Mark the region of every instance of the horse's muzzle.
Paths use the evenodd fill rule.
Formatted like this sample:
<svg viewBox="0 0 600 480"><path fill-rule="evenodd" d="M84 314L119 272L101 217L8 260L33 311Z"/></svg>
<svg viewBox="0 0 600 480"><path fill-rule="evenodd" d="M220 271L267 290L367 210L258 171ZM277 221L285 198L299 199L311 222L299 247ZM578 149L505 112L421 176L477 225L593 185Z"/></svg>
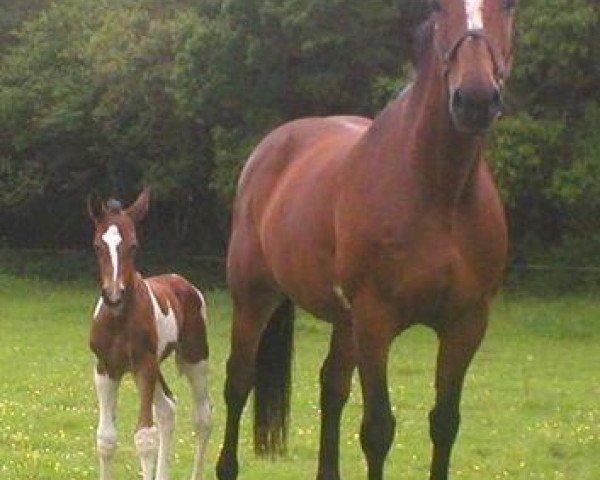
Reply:
<svg viewBox="0 0 600 480"><path fill-rule="evenodd" d="M476 134L484 132L490 127L493 122L501 113L502 101L501 95L499 90L495 88L488 91L481 91L473 92L458 88L452 92L450 102L450 108L456 127L463 132Z"/></svg>

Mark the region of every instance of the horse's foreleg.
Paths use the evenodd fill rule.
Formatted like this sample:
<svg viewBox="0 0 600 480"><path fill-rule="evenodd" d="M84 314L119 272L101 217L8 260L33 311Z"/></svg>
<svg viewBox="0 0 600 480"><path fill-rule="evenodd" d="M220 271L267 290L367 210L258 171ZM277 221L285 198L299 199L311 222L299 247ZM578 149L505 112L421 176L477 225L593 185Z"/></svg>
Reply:
<svg viewBox="0 0 600 480"><path fill-rule="evenodd" d="M152 408L154 395L158 377L158 366L156 357L152 355L146 355L139 363L134 371L135 379L140 399L140 410L138 422L134 438L135 447L141 462L142 476L143 480L152 480L157 449L158 449L158 434L157 429L153 424Z"/></svg>
<svg viewBox="0 0 600 480"><path fill-rule="evenodd" d="M218 480L236 480L238 473L238 445L240 420L242 412L253 384L256 356L263 329L276 305L264 302L260 306L235 305L231 337L231 349L226 369L226 378L224 392L226 407L226 415L225 436L216 469Z"/></svg>
<svg viewBox="0 0 600 480"><path fill-rule="evenodd" d="M192 420L197 438L197 443L191 479L194 480L201 480L203 473L203 461L206 448L212 428L212 402L208 388L208 361L204 360L197 363L181 363L181 371L186 377L190 385L194 404L192 414Z"/></svg>
<svg viewBox="0 0 600 480"><path fill-rule="evenodd" d="M175 405L172 399L166 394L161 385L157 384L155 389L154 398L154 410L158 424L159 436L159 440L158 455L157 459L155 480L168 480L169 476L169 458L172 434L174 428L175 410Z"/></svg>
<svg viewBox="0 0 600 480"><path fill-rule="evenodd" d="M339 469L339 462L340 422L342 410L347 401L350 391L352 375L355 365L354 348L351 325L341 323L334 325L330 345L329 353L323 365L320 378L321 384L321 428L318 471L317 480L339 480L340 476Z"/></svg>
<svg viewBox="0 0 600 480"><path fill-rule="evenodd" d="M386 457L392 444L395 430L395 423L390 404L387 380L387 365L390 346L395 334L394 329L395 319L385 306L372 297L367 296L355 300L353 315L353 325L357 359L363 396L363 416L360 435L361 445L366 457L367 463L369 480L382 480L384 463Z"/></svg>
<svg viewBox="0 0 600 480"><path fill-rule="evenodd" d="M110 378L106 372L100 372L98 367L94 371L94 381L96 389L99 407L99 420L97 430L97 451L99 460L100 480L109 480L112 478L111 473L111 464L112 458L117 447L117 434L115 426L115 414L117 399L117 395L119 382Z"/></svg>
<svg viewBox="0 0 600 480"><path fill-rule="evenodd" d="M436 392L434 408L430 411L430 435L433 445L433 452L430 476L430 480L447 480L451 450L459 429L460 417L460 400L464 378L468 367L485 333L487 321L487 314L470 317L450 326L443 331L439 333L440 342L437 361L435 388Z"/></svg>

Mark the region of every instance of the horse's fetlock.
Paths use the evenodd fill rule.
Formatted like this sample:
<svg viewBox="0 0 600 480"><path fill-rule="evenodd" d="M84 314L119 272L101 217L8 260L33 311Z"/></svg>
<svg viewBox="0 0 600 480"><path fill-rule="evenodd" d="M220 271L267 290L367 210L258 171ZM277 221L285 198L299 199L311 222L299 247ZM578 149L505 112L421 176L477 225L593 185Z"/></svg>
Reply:
<svg viewBox="0 0 600 480"><path fill-rule="evenodd" d="M110 433L98 432L96 445L98 453L103 457L107 457L109 458L113 456L117 448L117 437L116 433Z"/></svg>
<svg viewBox="0 0 600 480"><path fill-rule="evenodd" d="M153 454L157 451L158 447L158 431L156 426L140 428L134 435L134 440L135 446L139 456L141 457Z"/></svg>

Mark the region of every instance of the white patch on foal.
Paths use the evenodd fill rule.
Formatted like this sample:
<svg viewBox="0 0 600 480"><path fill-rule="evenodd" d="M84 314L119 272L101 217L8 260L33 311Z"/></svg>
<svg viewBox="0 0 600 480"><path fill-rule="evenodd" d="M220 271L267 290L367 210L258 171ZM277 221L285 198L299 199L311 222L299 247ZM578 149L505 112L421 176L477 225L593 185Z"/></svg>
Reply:
<svg viewBox="0 0 600 480"><path fill-rule="evenodd" d="M468 30L480 30L484 28L483 21L483 0L465 0L465 8L467 20L467 26Z"/></svg>
<svg viewBox="0 0 600 480"><path fill-rule="evenodd" d="M93 319L97 319L104 302L102 297L100 297L98 301L94 310L93 317Z"/></svg>
<svg viewBox="0 0 600 480"><path fill-rule="evenodd" d="M113 269L113 281L116 282L118 274L118 256L117 249L118 245L122 242L122 238L116 225L110 225L106 231L101 237L103 241L107 244Z"/></svg>
<svg viewBox="0 0 600 480"><path fill-rule="evenodd" d="M157 353L160 357L168 344L177 342L178 336L178 328L176 318L172 309L168 301L167 302L167 315L163 314L159 304L150 286L147 281L144 281L148 290L152 303L158 340L158 349Z"/></svg>

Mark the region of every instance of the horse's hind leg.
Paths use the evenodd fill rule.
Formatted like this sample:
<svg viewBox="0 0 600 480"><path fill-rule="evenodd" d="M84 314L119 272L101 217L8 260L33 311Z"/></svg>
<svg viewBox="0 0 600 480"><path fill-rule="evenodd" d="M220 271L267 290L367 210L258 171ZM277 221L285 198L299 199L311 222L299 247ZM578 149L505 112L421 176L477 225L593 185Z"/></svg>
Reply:
<svg viewBox="0 0 600 480"><path fill-rule="evenodd" d="M117 446L117 433L115 427L115 414L117 399L117 395L119 382L110 378L108 374L97 367L94 371L94 381L98 398L99 410L99 420L97 430L97 451L99 460L100 480L109 480L112 478L111 471L111 462Z"/></svg>
<svg viewBox="0 0 600 480"><path fill-rule="evenodd" d="M227 364L226 379L224 393L227 411L226 416L225 435L222 449L217 464L217 476L219 480L236 480L238 473L238 462L237 458L239 427L242 412L253 384L256 356L263 329L276 307L279 300L275 295L258 291L256 295L244 295L242 299L234 294L234 307L231 337L231 350Z"/></svg>
<svg viewBox="0 0 600 480"><path fill-rule="evenodd" d="M195 363L187 363L178 358L180 370L186 377L190 385L193 401L192 420L197 438L197 444L194 459L191 480L201 480L203 473L203 461L206 448L212 428L212 401L209 393L208 384L209 369L207 360L201 360Z"/></svg>
<svg viewBox="0 0 600 480"><path fill-rule="evenodd" d="M154 411L158 426L159 436L159 444L155 480L168 480L169 476L169 458L175 414L175 404L161 377L161 382L156 385L154 396Z"/></svg>
<svg viewBox="0 0 600 480"><path fill-rule="evenodd" d="M321 386L321 431L317 480L339 480L340 476L339 469L339 462L340 422L342 410L348 398L351 386L352 374L356 363L355 359L351 325L341 322L334 325L330 345L329 353L322 367L320 376Z"/></svg>
<svg viewBox="0 0 600 480"><path fill-rule="evenodd" d="M430 480L447 480L451 450L458 431L460 420L459 406L464 378L468 367L485 333L487 322L487 313L461 320L438 333L440 341L438 354L435 386L436 392L434 408L430 411L430 434L433 444L433 453L430 476Z"/></svg>

